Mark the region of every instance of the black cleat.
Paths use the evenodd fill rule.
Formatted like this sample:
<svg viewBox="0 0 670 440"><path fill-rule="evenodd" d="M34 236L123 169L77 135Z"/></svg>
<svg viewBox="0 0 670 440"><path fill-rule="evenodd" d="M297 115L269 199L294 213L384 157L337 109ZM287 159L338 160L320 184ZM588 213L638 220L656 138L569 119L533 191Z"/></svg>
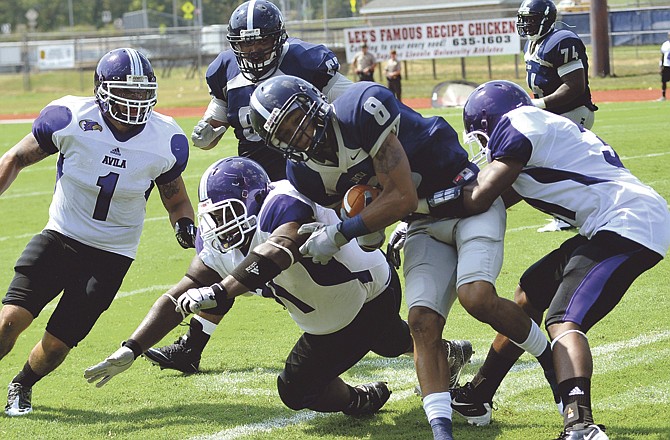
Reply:
<svg viewBox="0 0 670 440"><path fill-rule="evenodd" d="M354 387L358 395L358 402L351 407L343 411L344 414L352 416L364 416L377 413L389 399L391 392L387 386L386 382L375 382L373 383L363 384Z"/></svg>
<svg viewBox="0 0 670 440"><path fill-rule="evenodd" d="M172 344L157 348L151 348L143 354L149 361L163 369L171 369L180 371L186 374L193 374L199 372L200 353L194 352L192 348L188 347L187 340L185 337L181 337Z"/></svg>
<svg viewBox="0 0 670 440"><path fill-rule="evenodd" d="M451 405L454 411L466 419L469 424L477 426L484 426L490 424L492 413L492 402L483 402L473 396L473 388L470 381L463 386L454 388L450 390L452 400Z"/></svg>

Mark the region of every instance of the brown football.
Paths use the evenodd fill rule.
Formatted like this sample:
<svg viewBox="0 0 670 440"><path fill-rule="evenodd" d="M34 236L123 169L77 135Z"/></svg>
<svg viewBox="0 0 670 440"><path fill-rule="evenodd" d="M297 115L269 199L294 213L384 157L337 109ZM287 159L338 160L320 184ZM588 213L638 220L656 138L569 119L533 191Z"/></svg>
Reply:
<svg viewBox="0 0 670 440"><path fill-rule="evenodd" d="M348 190L345 194L342 201L342 214L350 218L355 216L361 212L364 208L377 198L381 191L379 188L373 186L358 184L360 185L355 185Z"/></svg>

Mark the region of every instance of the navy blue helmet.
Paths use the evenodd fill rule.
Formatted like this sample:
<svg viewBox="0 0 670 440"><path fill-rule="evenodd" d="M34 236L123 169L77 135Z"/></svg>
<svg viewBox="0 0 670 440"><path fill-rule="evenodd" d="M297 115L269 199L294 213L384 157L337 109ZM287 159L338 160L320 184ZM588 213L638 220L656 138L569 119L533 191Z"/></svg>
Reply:
<svg viewBox="0 0 670 440"><path fill-rule="evenodd" d="M557 10L552 0L524 0L520 6L517 13L517 30L520 36L528 39L534 41L544 36L552 29L557 17Z"/></svg>
<svg viewBox="0 0 670 440"><path fill-rule="evenodd" d="M247 244L253 236L257 226L257 216L264 200L270 190L270 180L267 174L261 166L253 160L242 157L228 157L215 162L206 170L201 179L198 192L199 198L198 213L199 231L203 241L211 243L214 248L224 253Z"/></svg>
<svg viewBox="0 0 670 440"><path fill-rule="evenodd" d="M98 63L94 75L94 93L98 104L103 114L125 124L138 125L146 123L157 101L157 85L155 73L148 59L141 53L134 49L128 48L120 48L111 51L104 55Z"/></svg>
<svg viewBox="0 0 670 440"><path fill-rule="evenodd" d="M242 75L251 81L256 82L275 72L278 67L283 44L287 38L282 14L278 8L270 2L265 0L250 0L237 7L230 17L227 38L236 57Z"/></svg>
<svg viewBox="0 0 670 440"><path fill-rule="evenodd" d="M261 136L269 147L277 150L290 160L298 162L306 161L316 153L325 138L325 134L332 112L332 108L324 94L309 82L297 77L286 75L271 78L259 85L255 90L250 101L250 117L252 126L255 132Z"/></svg>

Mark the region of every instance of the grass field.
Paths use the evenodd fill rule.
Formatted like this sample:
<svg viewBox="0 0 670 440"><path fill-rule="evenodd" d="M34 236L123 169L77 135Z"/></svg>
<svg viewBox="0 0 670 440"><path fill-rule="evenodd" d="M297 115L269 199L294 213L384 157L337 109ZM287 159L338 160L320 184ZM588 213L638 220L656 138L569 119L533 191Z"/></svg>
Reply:
<svg viewBox="0 0 670 440"><path fill-rule="evenodd" d="M140 357L132 368L99 390L83 379L83 369L104 359L135 329L155 299L182 276L193 254L178 247L158 196L149 199L146 222L137 259L110 309L102 316L91 333L72 353L61 367L33 387L34 413L22 418L0 417L0 438L5 439L323 439L432 439L419 398L412 393L416 380L410 357L388 360L371 354L343 377L352 384L386 379L394 394L378 416L354 420L341 414L322 415L308 411L293 412L284 407L276 394L275 379L300 332L284 310L274 302L258 298L240 298L213 336L201 362L202 373L188 377L173 371L161 371ZM606 425L612 440L670 440L670 323L667 318L670 307L670 265L664 261L637 280L620 305L588 334L594 354L593 401L595 420ZM613 145L628 168L670 200L670 151L667 138L667 109L662 102L603 104L597 113L594 131ZM456 416L454 430L458 440L502 439L507 440L554 438L563 427L536 361L525 354L504 382L495 399L494 424L482 428L472 427ZM0 197L0 285L7 286L13 274L12 266L29 239L45 225L54 182L55 160L50 158L23 171L10 189ZM505 262L498 284L499 294L510 299L519 275L529 265L571 235L567 232L539 234L534 231L546 221L545 216L521 204L509 210ZM444 337L471 339L476 351L460 382L470 379L482 362L494 334L490 328L474 320L456 304L447 323ZM42 334L53 303L18 340L15 349L0 362L0 387L8 383L24 364L29 352ZM234 153L232 135L227 135L225 144L209 151L193 150L184 178L195 202L199 176L214 159ZM29 124L0 125L0 153L7 150L31 129ZM447 109L442 114L460 131L460 111ZM179 326L162 342L169 343L186 330ZM178 120L188 133L197 119Z"/></svg>

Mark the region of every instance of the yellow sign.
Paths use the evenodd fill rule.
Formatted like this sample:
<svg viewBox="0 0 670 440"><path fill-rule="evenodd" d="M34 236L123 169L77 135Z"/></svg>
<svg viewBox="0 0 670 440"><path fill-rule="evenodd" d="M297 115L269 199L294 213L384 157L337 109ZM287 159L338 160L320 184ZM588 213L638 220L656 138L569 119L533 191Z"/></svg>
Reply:
<svg viewBox="0 0 670 440"><path fill-rule="evenodd" d="M356 12L356 0L349 0L350 4L351 12L354 13Z"/></svg>
<svg viewBox="0 0 670 440"><path fill-rule="evenodd" d="M193 13L195 9L195 6L189 1L187 1L182 5L181 10L183 11L184 15L184 19L191 20L193 19Z"/></svg>

